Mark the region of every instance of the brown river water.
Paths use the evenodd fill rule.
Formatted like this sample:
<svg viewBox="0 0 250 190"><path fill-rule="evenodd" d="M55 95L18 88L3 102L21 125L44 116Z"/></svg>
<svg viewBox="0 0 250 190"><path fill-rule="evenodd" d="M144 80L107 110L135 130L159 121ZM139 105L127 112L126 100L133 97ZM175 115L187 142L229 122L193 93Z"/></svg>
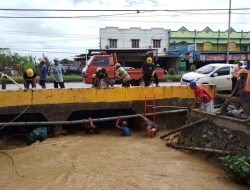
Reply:
<svg viewBox="0 0 250 190"><path fill-rule="evenodd" d="M30 146L18 147L7 150L1 150L7 153L13 158L18 171L22 178L16 174L11 166L10 161L5 155L0 154L0 189L7 190L74 190L128 190L132 189L153 190L240 190L245 188L236 184L228 178L224 171L202 159L188 153L172 149L165 146L165 142L158 137L167 132L161 131L156 138L151 139L146 137L144 133L135 133L130 137L123 137L119 136L119 131L105 131L99 135L89 135L82 133L66 136L60 136L56 138L50 138L41 143L34 144Z"/></svg>

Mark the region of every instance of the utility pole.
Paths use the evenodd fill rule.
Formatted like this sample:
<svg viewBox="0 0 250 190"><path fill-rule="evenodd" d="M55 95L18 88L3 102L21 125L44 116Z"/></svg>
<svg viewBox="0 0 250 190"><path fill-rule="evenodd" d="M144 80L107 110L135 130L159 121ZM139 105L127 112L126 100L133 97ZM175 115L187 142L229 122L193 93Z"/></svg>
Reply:
<svg viewBox="0 0 250 190"><path fill-rule="evenodd" d="M231 21L231 0L229 0L229 14L228 29L228 36L227 51L227 60L226 58L227 62L226 60L227 65L229 62L229 50L230 36Z"/></svg>

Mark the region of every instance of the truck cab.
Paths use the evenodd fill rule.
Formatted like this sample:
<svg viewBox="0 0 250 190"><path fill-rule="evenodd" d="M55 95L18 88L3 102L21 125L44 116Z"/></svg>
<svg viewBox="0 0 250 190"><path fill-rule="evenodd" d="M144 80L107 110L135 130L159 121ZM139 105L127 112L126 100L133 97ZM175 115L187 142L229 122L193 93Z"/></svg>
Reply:
<svg viewBox="0 0 250 190"><path fill-rule="evenodd" d="M83 68L82 73L82 74L84 78L84 82L87 84L91 84L92 82L92 77L95 73L98 67L105 68L106 72L107 70L108 75L110 78L115 76L114 61L114 59L112 55L93 55L88 61L85 67Z"/></svg>
<svg viewBox="0 0 250 190"><path fill-rule="evenodd" d="M83 69L82 72L82 76L84 77L83 82L87 84L92 84L93 80L92 79L93 73L94 75L98 67L104 68L108 74L109 79L110 78L115 78L116 82L120 82L116 75L114 66L117 62L116 54L106 55L106 52L99 53L101 54L91 56L86 65ZM143 73L142 68L129 68L131 69L126 69L131 79L131 85L136 86L140 85L143 78ZM155 70L157 74L160 81L163 79L164 74L164 70L160 68L156 68Z"/></svg>

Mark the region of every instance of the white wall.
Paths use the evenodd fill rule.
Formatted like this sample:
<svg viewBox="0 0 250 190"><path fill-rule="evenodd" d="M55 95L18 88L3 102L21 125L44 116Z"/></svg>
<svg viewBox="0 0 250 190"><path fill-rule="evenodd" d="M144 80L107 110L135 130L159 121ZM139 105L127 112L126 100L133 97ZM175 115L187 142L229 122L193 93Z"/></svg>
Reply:
<svg viewBox="0 0 250 190"><path fill-rule="evenodd" d="M100 28L100 45L101 49L106 49L106 46L109 46L109 39L117 39L117 48L120 49L131 49L132 47L132 39L139 39L139 48L153 48L153 40L161 40L161 46L158 50L158 54L160 55L164 55L168 52L169 44L169 35L168 30L161 28L142 29L138 27L132 27L128 29L120 29L117 27L106 27L104 28ZM137 48L132 48L135 49Z"/></svg>

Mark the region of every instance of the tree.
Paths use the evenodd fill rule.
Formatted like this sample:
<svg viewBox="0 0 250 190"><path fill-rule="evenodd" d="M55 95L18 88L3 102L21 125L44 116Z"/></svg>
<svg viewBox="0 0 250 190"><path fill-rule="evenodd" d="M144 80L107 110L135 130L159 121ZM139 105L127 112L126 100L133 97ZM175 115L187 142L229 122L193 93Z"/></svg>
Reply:
<svg viewBox="0 0 250 190"><path fill-rule="evenodd" d="M66 59L63 59L59 62L62 64L74 64L74 61L70 60L69 60L65 58Z"/></svg>

